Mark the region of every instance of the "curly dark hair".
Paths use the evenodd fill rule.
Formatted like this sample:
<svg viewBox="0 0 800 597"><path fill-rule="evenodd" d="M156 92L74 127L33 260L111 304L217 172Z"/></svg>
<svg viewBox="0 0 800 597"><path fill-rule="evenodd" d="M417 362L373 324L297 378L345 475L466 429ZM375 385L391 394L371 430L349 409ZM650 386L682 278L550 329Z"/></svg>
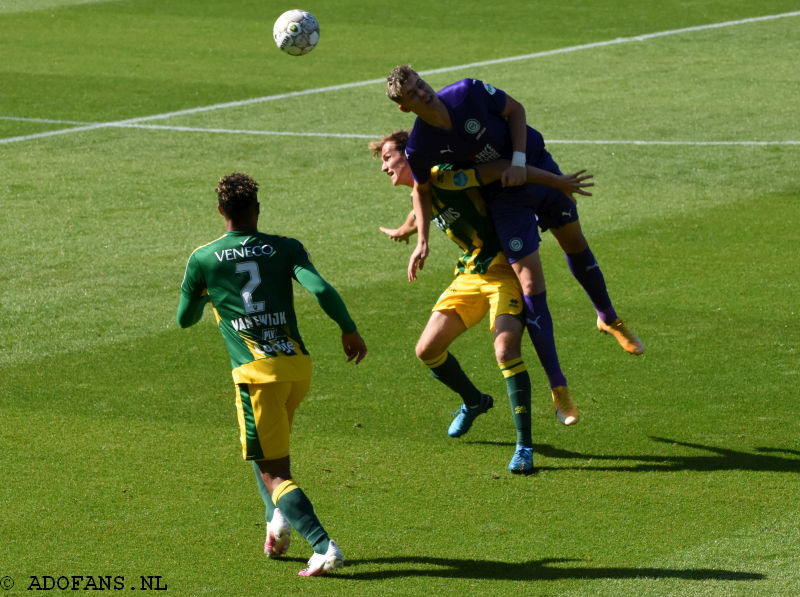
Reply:
<svg viewBox="0 0 800 597"><path fill-rule="evenodd" d="M224 214L232 220L238 220L248 212L257 202L258 183L246 174L236 172L220 178L216 189L219 205Z"/></svg>

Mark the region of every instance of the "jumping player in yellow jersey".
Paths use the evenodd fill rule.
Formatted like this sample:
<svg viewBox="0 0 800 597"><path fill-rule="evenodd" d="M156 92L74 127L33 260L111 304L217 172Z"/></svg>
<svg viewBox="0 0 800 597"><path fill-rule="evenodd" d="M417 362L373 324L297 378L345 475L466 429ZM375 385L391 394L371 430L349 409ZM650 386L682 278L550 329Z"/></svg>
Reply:
<svg viewBox="0 0 800 597"><path fill-rule="evenodd" d="M293 305L293 278L313 294L323 309L341 328L342 345L348 361L360 362L366 354L366 347L338 292L319 275L302 243L292 238L260 232L257 227L260 208L257 183L246 174L234 173L220 179L217 189L218 209L225 222L226 235L195 250L188 259L176 320L182 328L199 322L206 302L211 302L217 322L230 356L233 380L236 386L236 404L243 458L252 461L261 495L266 507L267 535L264 550L268 557L277 557L288 549L292 526L310 543L315 551L300 576L315 576L333 572L344 564L342 553L318 520L310 500L291 477L289 450L290 434L295 411L310 387L311 360L299 333Z"/></svg>
<svg viewBox="0 0 800 597"><path fill-rule="evenodd" d="M453 172L434 169L432 176L433 184L432 221L450 237L462 250L453 281L437 302L416 347L416 355L428 367L435 378L460 395L463 403L447 431L452 438L466 434L476 418L493 406L493 398L480 392L468 378L448 348L457 337L489 313L497 362L504 376L517 434L516 451L509 464L509 470L514 473L530 474L533 470L530 406L532 401L530 379L521 355L521 341L523 329L520 284L502 252L478 188L482 184L475 169ZM390 176L394 185L413 187L414 182L404 151L408 135L407 131L398 131L370 144L372 155L381 159L383 172ZM590 194L583 188L591 185L582 172L570 175L556 175L530 167L528 173L536 183L555 185L566 193ZM567 426L576 423L579 415L568 393L553 393L554 407L559 420ZM380 228L393 240L406 240L417 231L413 210L399 229ZM502 162L480 166L487 181L502 173Z"/></svg>

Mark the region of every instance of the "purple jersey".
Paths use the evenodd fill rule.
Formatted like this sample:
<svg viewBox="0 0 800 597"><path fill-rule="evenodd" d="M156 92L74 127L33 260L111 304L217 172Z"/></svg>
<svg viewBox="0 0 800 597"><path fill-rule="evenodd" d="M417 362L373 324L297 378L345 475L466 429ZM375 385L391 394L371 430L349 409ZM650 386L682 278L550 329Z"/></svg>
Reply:
<svg viewBox="0 0 800 597"><path fill-rule="evenodd" d="M457 168L469 167L475 164L486 163L500 158L511 159L512 151L512 142L507 120L501 115L506 105L506 93L478 79L464 79L437 92L437 96L443 101L448 110L453 128L448 130L432 126L417 118L406 147L406 155L416 181L423 184L429 180L431 167L444 163L450 164ZM541 155L544 145L541 134L528 126L527 151L528 163L535 165Z"/></svg>
<svg viewBox="0 0 800 597"><path fill-rule="evenodd" d="M423 184L429 180L431 167L441 164L450 164L456 168L465 168L502 158L510 160L513 152L511 136L507 121L501 114L506 107L507 97L505 92L477 79L465 79L436 92L447 108L453 128L448 130L432 126L417 118L406 147L406 155L416 182ZM537 227L537 217L543 229L550 227L556 228L577 219L577 211L569 198L560 191L549 186L528 184L512 187L504 187L497 181L482 188L504 253L511 264L538 249L540 238ZM527 127L526 160L528 164L560 175L560 170L544 146L542 135L532 127Z"/></svg>

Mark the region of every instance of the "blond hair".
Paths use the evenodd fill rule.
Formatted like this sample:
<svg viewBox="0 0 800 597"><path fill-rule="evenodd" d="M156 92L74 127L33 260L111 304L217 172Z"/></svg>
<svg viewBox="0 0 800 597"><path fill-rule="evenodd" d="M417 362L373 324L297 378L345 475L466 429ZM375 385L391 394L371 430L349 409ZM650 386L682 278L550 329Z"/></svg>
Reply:
<svg viewBox="0 0 800 597"><path fill-rule="evenodd" d="M419 76L409 65L403 64L393 68L387 78L386 91L387 97L397 103L401 103L403 88L409 78L413 75Z"/></svg>

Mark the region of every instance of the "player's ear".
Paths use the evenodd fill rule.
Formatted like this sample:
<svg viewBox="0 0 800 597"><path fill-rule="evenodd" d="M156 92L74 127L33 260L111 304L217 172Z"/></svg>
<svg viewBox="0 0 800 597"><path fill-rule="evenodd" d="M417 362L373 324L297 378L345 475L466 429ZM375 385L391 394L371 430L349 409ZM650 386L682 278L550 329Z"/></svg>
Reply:
<svg viewBox="0 0 800 597"><path fill-rule="evenodd" d="M403 105L399 103L398 108L399 110L403 112L407 113L411 112L411 110Z"/></svg>
<svg viewBox="0 0 800 597"><path fill-rule="evenodd" d="M218 206L218 212L224 217L225 215L220 205L218 203L217 208Z"/></svg>

